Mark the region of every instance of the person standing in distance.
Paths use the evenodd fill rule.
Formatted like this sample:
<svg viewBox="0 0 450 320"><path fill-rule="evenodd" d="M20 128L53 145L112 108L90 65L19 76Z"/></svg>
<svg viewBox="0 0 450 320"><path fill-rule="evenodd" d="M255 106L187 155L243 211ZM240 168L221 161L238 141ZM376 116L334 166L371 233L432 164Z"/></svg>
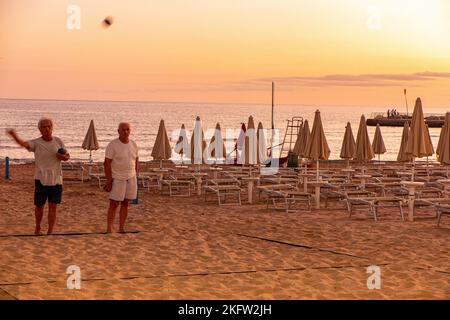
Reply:
<svg viewBox="0 0 450 320"><path fill-rule="evenodd" d="M17 144L25 148L29 151L35 153L35 191L34 195L35 215L35 235L41 235L41 221L43 217L44 207L48 199L48 235L52 234L56 219L57 205L61 203L63 184L61 161L67 161L71 158L61 139L52 135L53 131L53 123L51 119L47 118L41 118L38 123L38 128L42 137L27 141L20 139L14 129L7 129L6 133L14 139Z"/></svg>
<svg viewBox="0 0 450 320"><path fill-rule="evenodd" d="M138 160L138 148L136 144L133 140L129 139L131 128L129 123L121 122L118 127L118 131L119 137L109 143L106 149L104 165L106 178L107 182L103 189L109 193L109 206L107 214L107 233L113 232L113 227L116 211L120 204L119 219L119 232L125 232L124 228L128 213L128 206L129 200L137 198L137 182Z"/></svg>

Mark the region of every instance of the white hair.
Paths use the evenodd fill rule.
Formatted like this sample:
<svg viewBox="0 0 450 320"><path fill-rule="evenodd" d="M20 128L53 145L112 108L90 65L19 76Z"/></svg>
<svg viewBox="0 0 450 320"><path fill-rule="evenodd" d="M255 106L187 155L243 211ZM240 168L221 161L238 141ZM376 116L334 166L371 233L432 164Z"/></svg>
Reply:
<svg viewBox="0 0 450 320"><path fill-rule="evenodd" d="M118 126L118 128L119 130L121 126L126 125L130 127L131 129L131 127L130 123L126 122L120 122Z"/></svg>
<svg viewBox="0 0 450 320"><path fill-rule="evenodd" d="M50 122L52 127L53 127L53 121L49 118L44 117L40 119L38 123L38 128L40 129L42 125L42 123L48 121Z"/></svg>

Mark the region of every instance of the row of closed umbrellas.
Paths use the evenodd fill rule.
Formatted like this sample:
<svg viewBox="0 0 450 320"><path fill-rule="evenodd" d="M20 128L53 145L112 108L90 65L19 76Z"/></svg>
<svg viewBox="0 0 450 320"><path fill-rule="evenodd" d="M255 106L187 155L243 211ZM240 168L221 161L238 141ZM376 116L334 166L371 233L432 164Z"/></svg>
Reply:
<svg viewBox="0 0 450 320"><path fill-rule="evenodd" d="M433 155L434 151L429 132L424 118L421 99L417 98L411 122L411 129L405 121L397 160L401 162L412 161L417 157L421 158ZM352 159L361 163L370 162L376 154L380 155L387 151L381 133L380 127L377 126L373 142L370 143L365 117L362 115L355 142L350 123L347 123L341 150L340 157L348 160ZM312 131L309 130L308 120L305 120L299 131L293 151L299 157L317 161L317 166L319 160L328 160L330 151L324 131L319 110L316 110ZM264 131L260 121L256 131L252 115L248 121L247 129L244 124L234 149L241 150L242 157L240 163L247 165L265 163L267 159ZM197 116L192 136L189 143L184 124L182 125L177 143L174 149L176 153L188 156L193 164L199 164L204 163L207 145L199 117ZM163 119L161 120L153 149L151 155L156 160L166 160L172 158L172 150ZM436 150L438 161L444 164L450 164L450 113L447 113L441 132L438 145ZM212 158L221 159L226 157L226 150L219 123L217 123L215 132L211 139L207 151ZM92 151L99 148L92 119L81 148Z"/></svg>
<svg viewBox="0 0 450 320"><path fill-rule="evenodd" d="M196 117L194 129L189 143L184 123L181 127L178 140L174 149L176 153L186 156L190 159L192 164L200 164L204 163L206 150L212 158L218 159L222 159L226 157L226 149L220 125L221 124L217 123L214 134L211 139L208 149L201 123L200 117ZM253 118L250 115L247 127L243 124L240 136L237 141L235 150L240 150L242 154L241 163L246 165L265 163L267 159L267 148L265 142L264 130L261 121L256 131ZM165 125L164 120L161 120L151 155L156 160L169 160L172 156L172 150ZM90 125L83 142L82 148L91 151L99 149L99 145L97 139L93 120L91 120ZM93 156L90 152L90 160Z"/></svg>
<svg viewBox="0 0 450 320"><path fill-rule="evenodd" d="M411 122L411 128L409 128L408 122L405 122L397 160L401 162L413 161L417 158L428 157L434 155L434 150L428 128L424 118L421 99L417 98ZM362 114L358 131L356 142L354 138L350 123L347 123L341 150L340 157L348 160L353 159L360 163L365 163L370 161L374 158L375 154L384 154L386 150L379 125L377 126L372 144L370 141L367 129L365 116ZM316 160L328 160L330 152L321 123L320 112L316 111L313 129L309 137L309 129L307 120L299 133L293 152L300 157ZM445 115L445 122L442 128L436 152L438 161L442 164L446 165L450 165L450 112ZM414 180L414 171L411 179Z"/></svg>

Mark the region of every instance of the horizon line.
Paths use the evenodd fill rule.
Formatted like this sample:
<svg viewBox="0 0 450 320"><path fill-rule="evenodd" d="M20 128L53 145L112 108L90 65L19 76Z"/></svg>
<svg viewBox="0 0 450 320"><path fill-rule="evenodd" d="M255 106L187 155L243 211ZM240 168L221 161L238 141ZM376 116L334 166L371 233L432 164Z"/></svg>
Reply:
<svg viewBox="0 0 450 320"><path fill-rule="evenodd" d="M34 101L48 101L79 102L102 102L125 103L165 103L171 103L178 104L182 103L187 104L214 104L227 105L231 104L244 105L265 105L262 103L238 102L235 101L231 102L215 102L209 101L205 102L179 101L162 101L140 100L114 100L92 99L69 99L47 98L16 98L0 97L0 100L5 100ZM310 107L318 107L316 108L325 107L361 107L365 105L346 104L346 105L341 104L337 105L315 105L305 104L285 103L281 103L277 105L287 106ZM450 106L433 106L430 108L445 108L450 109ZM380 106L375 107L385 108L390 106ZM271 105L269 102L267 105ZM366 107L374 107L375 106L371 106Z"/></svg>

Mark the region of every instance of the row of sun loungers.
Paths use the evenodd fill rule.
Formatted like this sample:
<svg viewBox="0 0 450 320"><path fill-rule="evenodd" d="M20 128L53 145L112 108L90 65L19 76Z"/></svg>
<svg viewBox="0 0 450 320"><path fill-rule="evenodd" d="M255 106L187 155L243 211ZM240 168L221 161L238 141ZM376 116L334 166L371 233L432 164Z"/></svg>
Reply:
<svg viewBox="0 0 450 320"><path fill-rule="evenodd" d="M187 168L182 170L153 168L140 171L138 179L139 189L149 191L154 188L162 195L173 197L183 196L188 198L195 193L204 195L204 201L212 201L220 205L242 205L242 201L246 196L250 203L254 192L259 202L265 203L267 210L282 210L287 213L305 211L311 211L311 204L315 199L314 188L305 183L308 176L304 174L304 168L281 168L277 174L271 175L259 175L257 168L250 169L235 167L225 167L201 172ZM400 218L404 220L403 207L407 205L409 196L408 190L402 183L409 174L407 170L378 167L367 167L359 172L339 172L339 170L321 170L320 174L325 182L321 187L320 197L323 201L325 208L329 208L332 202L347 209L350 218L359 211L367 212L376 222L379 218L380 209L389 208L398 208ZM446 171L441 168L429 168L427 169L416 169L416 180L422 179L425 184L415 192L416 201L414 206L421 207L427 207L436 211L440 223L441 217L450 213L450 203L443 184L438 180L447 179ZM83 173L82 182L86 180L83 175L88 175L88 180L101 188L106 180L101 166L91 166L88 174L86 169L80 169ZM363 182L356 174L362 174L371 176ZM310 175L309 180L315 180L315 175ZM76 170L66 166L65 171ZM259 178L250 179L251 173ZM254 184L253 190L249 184Z"/></svg>

